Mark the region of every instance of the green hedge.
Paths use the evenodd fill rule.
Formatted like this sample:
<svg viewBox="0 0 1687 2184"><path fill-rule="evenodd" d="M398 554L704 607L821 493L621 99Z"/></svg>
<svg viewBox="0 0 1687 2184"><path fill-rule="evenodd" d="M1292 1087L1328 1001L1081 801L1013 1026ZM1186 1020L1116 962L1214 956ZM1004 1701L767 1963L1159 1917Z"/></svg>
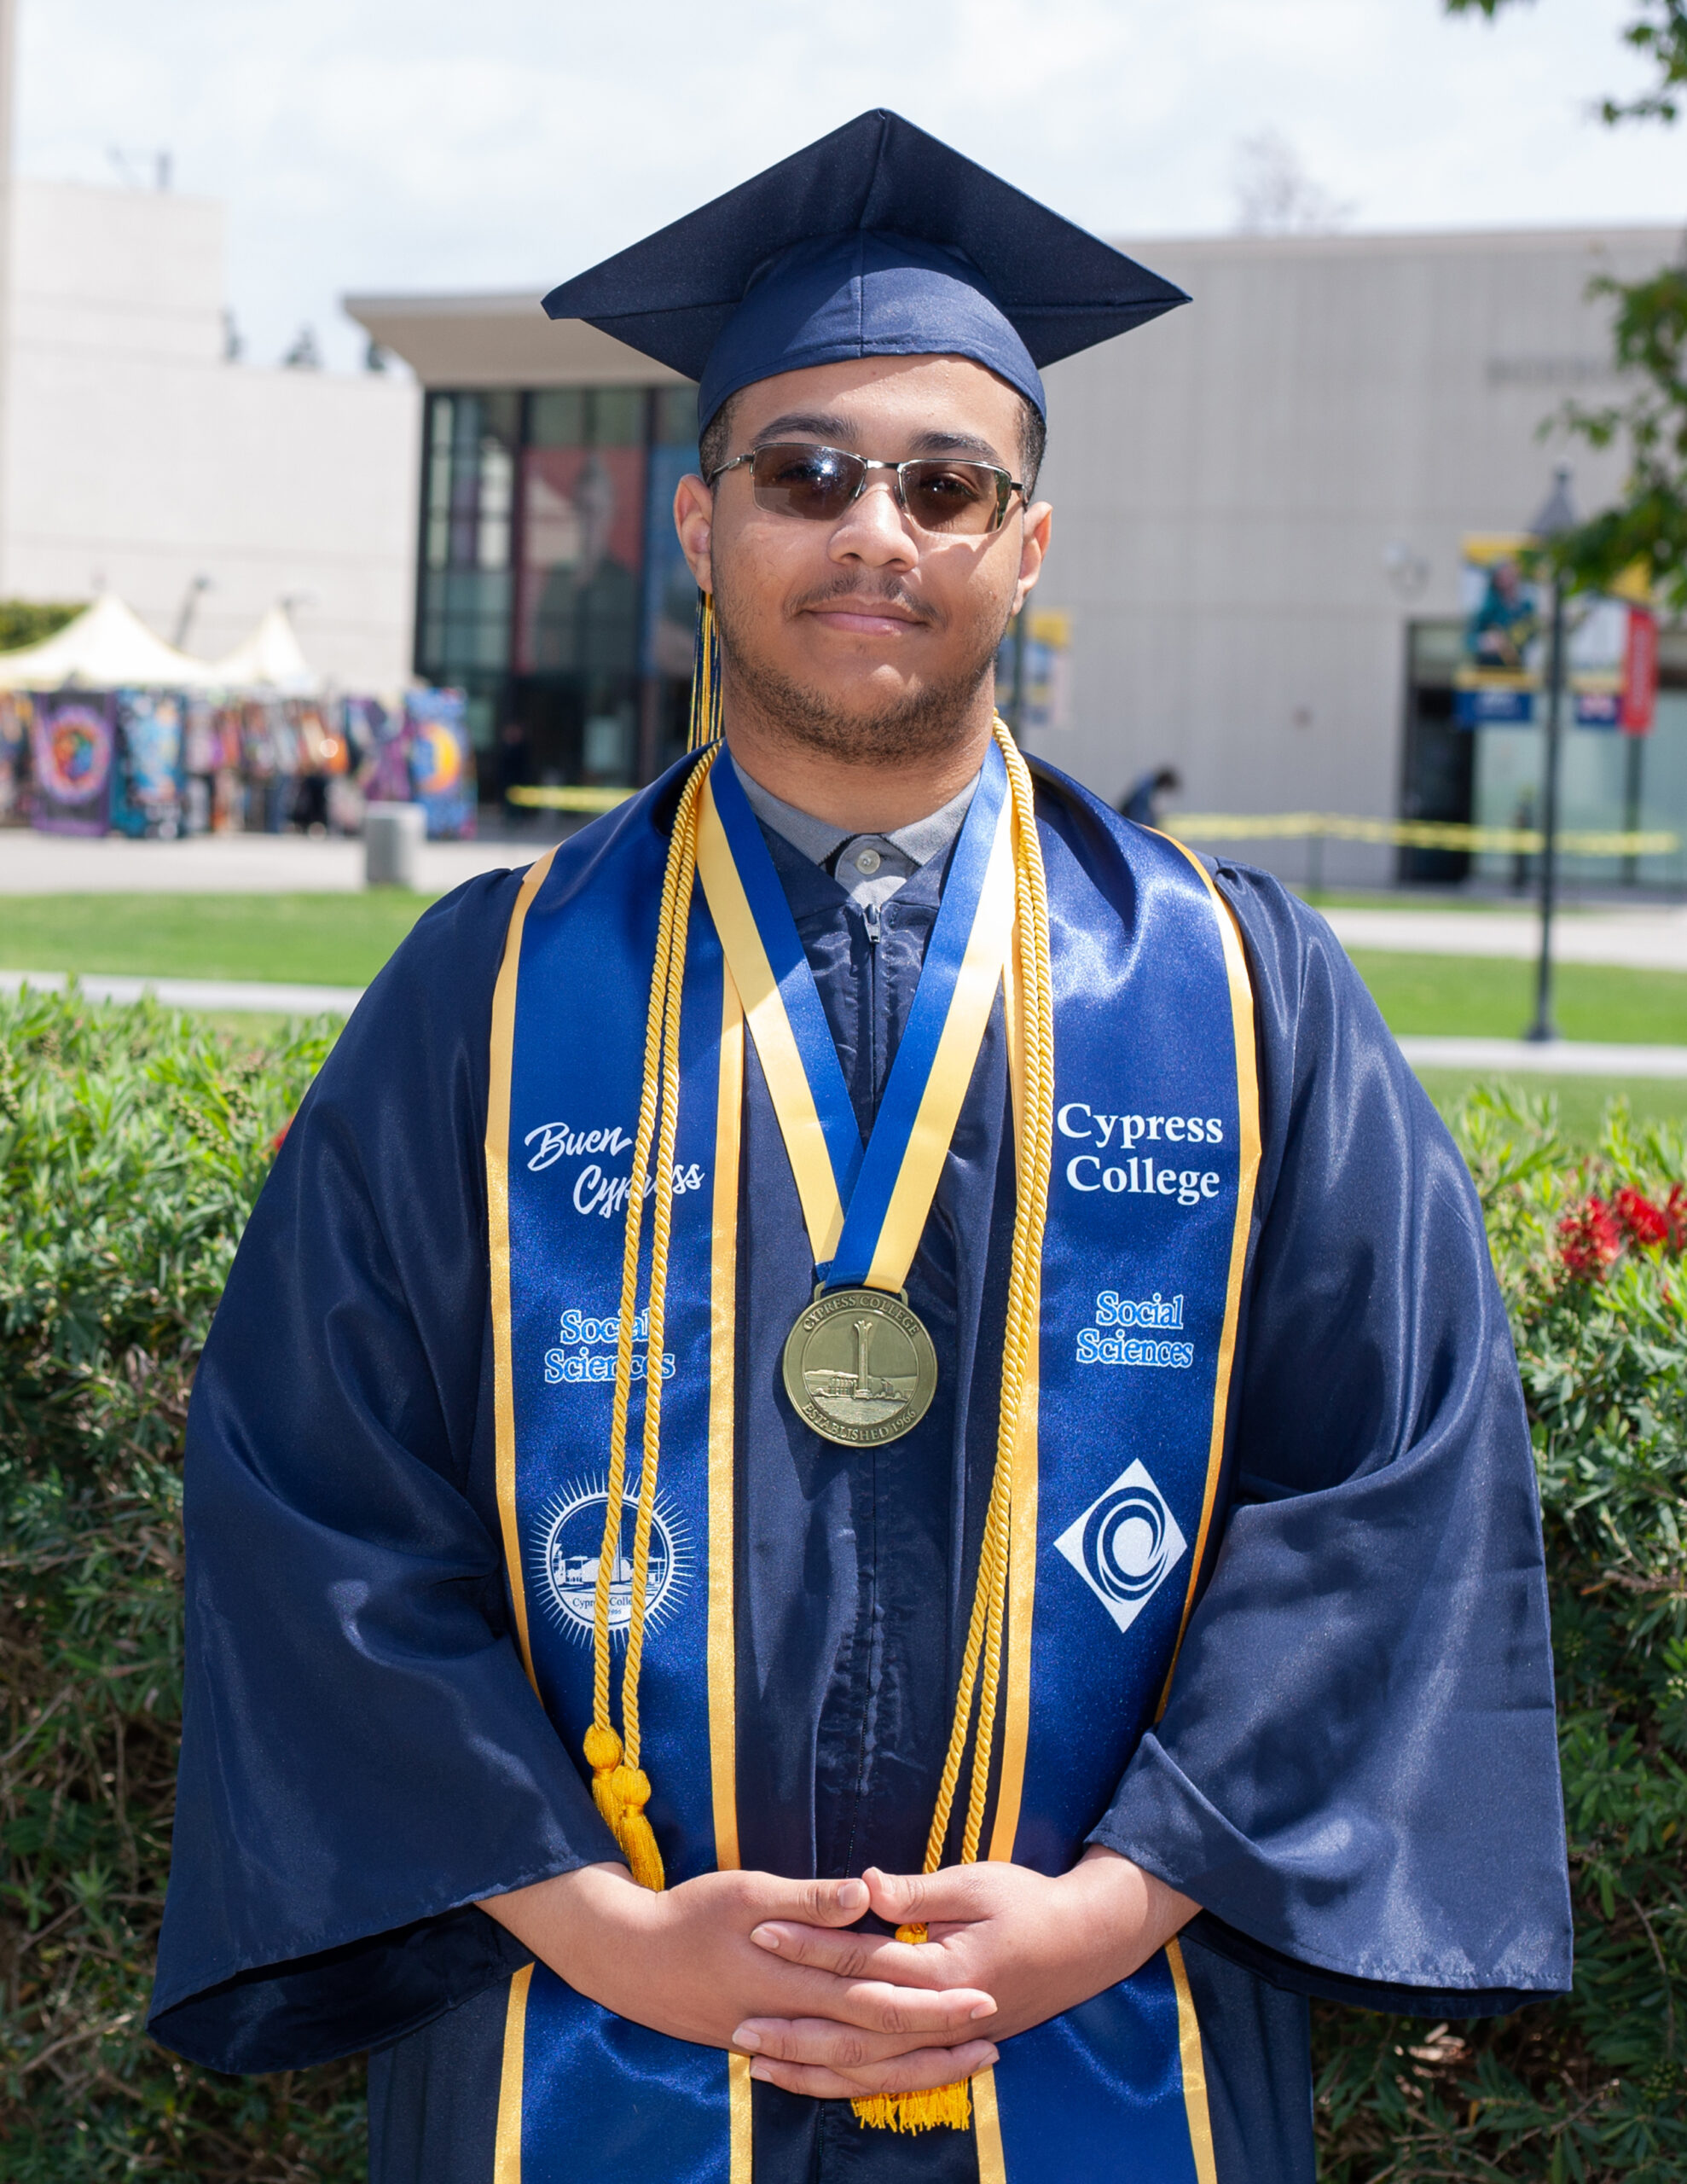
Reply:
<svg viewBox="0 0 1687 2184"><path fill-rule="evenodd" d="M274 1141L328 1043L316 1030L258 1051L153 1008L97 1009L72 996L0 1002L0 1665L6 1714L0 1760L0 2177L34 2184L73 2179L352 2182L364 2174L360 2072L351 2067L250 2082L221 2079L162 2054L141 2031L166 1863L180 1691L179 1443L194 1358ZM1575 1161L1543 1116L1478 1100L1462 1119L1519 1340L1546 1507L1580 1949L1576 1995L1499 2023L1441 2026L1332 2011L1318 2015L1319 2112L1325 2177L1341 2184L1426 2178L1674 2181L1687 2172L1687 1912L1681 1848L1687 1824L1687 1560L1682 1537L1687 1443L1687 1201L1669 1193L1687 1167L1682 1141L1613 1117L1597 1156Z"/></svg>
<svg viewBox="0 0 1687 2184"><path fill-rule="evenodd" d="M363 2175L360 2071L251 2082L222 2079L182 2065L152 2045L142 2031L168 1857L181 1694L180 1444L194 1364L275 1140L328 1048L315 1031L250 1052L154 1008L95 1008L73 997L0 1001L0 1662L5 1720L0 1755L0 2176L31 2184L74 2179L357 2179Z"/></svg>

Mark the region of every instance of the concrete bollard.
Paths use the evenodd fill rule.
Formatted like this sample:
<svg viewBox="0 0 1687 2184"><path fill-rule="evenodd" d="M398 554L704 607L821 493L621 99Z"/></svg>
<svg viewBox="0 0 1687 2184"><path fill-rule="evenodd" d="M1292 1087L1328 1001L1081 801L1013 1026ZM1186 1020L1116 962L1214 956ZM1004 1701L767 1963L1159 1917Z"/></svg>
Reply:
<svg viewBox="0 0 1687 2184"><path fill-rule="evenodd" d="M367 807L363 825L366 886L391 886L415 891L420 886L420 855L426 831L426 814L419 804L374 801Z"/></svg>

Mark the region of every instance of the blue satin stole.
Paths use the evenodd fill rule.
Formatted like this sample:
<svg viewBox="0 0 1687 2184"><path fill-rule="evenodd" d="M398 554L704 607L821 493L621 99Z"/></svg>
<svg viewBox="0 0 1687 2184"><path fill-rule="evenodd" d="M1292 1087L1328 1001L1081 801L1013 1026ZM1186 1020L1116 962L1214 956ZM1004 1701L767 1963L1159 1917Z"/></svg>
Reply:
<svg viewBox="0 0 1687 2184"><path fill-rule="evenodd" d="M1055 998L1057 1129L1041 1283L1039 1382L1019 1423L1000 1778L985 1832L988 1854L1057 1873L1070 1867L1163 1699L1212 1535L1258 1146L1252 1001L1237 931L1200 865L1169 841L1138 829L1087 863L1044 822ZM623 1231L673 776L535 866L514 911L495 1007L488 1138L500 1503L513 1618L537 1693L571 1753L591 1721L591 1613L601 1536ZM691 903L658 1490L641 1704L653 1822L670 1882L738 1865L733 1630L734 1311L745 1025L700 887ZM751 2184L748 2064L615 2018L539 1966L511 1982L497 2140L496 2184L621 2182L632 2170L687 2184ZM996 2069L974 2082L981 2184L1215 2184L1200 2030L1175 1943L1128 1981L1003 2046ZM623 1646L628 1587L612 1572L612 1624ZM1039 778L1039 796L1086 800L1072 785Z"/></svg>

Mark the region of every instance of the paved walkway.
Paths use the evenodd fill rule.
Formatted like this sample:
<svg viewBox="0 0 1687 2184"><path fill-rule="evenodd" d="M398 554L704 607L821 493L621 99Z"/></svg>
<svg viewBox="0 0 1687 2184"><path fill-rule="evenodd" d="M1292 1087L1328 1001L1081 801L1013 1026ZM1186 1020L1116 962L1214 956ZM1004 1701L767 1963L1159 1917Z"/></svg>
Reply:
<svg viewBox="0 0 1687 2184"><path fill-rule="evenodd" d="M165 1005L185 1009L229 1012L258 1011L291 1015L350 1014L362 996L362 989L298 984L170 979L85 973L78 980L80 990L91 1000L131 1003L150 994ZM16 993L24 988L55 992L65 989L70 979L59 972L0 970L0 993Z"/></svg>
<svg viewBox="0 0 1687 2184"><path fill-rule="evenodd" d="M1539 917L1521 912L1408 909L1331 909L1324 914L1346 949L1533 960L1539 954ZM1681 972L1687 971L1687 907L1566 912L1554 920L1553 953L1557 961Z"/></svg>
<svg viewBox="0 0 1687 2184"><path fill-rule="evenodd" d="M1517 1073L1687 1078L1687 1047L1558 1041L1539 1043L1497 1038L1407 1035L1398 1039L1402 1051L1413 1067L1513 1074Z"/></svg>
<svg viewBox="0 0 1687 2184"><path fill-rule="evenodd" d="M356 892L363 886L364 849L359 839L250 834L200 836L175 842L58 837L23 830L0 830L0 897L9 894L141 892L223 893ZM421 851L421 887L428 893L443 893L479 873L527 864L548 845L550 836L536 834L530 840L426 843Z"/></svg>

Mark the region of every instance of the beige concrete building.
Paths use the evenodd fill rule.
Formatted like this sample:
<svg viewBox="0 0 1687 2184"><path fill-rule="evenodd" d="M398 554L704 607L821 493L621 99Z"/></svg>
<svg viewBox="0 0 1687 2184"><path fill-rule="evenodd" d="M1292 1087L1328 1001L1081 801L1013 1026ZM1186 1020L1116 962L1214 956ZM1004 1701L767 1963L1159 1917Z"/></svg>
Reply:
<svg viewBox="0 0 1687 2184"><path fill-rule="evenodd" d="M1652 271L1679 247L1673 229L1128 241L1123 247L1191 292L1191 307L1049 370L1051 445L1043 485L1058 514L1040 603L1070 613L1065 721L1032 741L1107 795L1162 762L1180 770L1184 809L1511 818L1538 735L1511 736L1485 797L1483 751L1499 741L1454 727L1450 683L1459 639L1461 536L1524 526L1568 458L1583 508L1597 507L1619 481L1620 462L1537 436L1566 398L1612 398L1607 305L1588 296L1592 280ZM474 689L483 724L519 723L541 776L568 781L649 767L671 744L685 647L664 505L689 430L684 385L594 329L545 322L534 294L352 298L351 315L412 365L429 394L416 663ZM1580 729L1568 739L1568 823L1620 824L1621 739ZM1647 755L1646 818L1687 826L1687 697L1667 693ZM1384 877L1389 853L1330 848L1327 876ZM1297 845L1263 855L1292 873L1306 857Z"/></svg>
<svg viewBox="0 0 1687 2184"><path fill-rule="evenodd" d="M1140 244L1141 256L1191 291L1193 304L1136 334L1052 368L1048 491L1062 515L1048 595L1074 611L1077 632L1071 749L1098 779L1171 756L1185 774L1188 799L1208 808L1394 810L1401 784L1409 624L1458 617L1460 535L1522 527L1547 495L1553 454L1535 438L1539 422L1567 395L1609 395L1604 316L1585 299L1593 276L1653 270L1675 239L1655 232L1230 238ZM1605 496L1619 473L1577 456L1577 490L1585 504Z"/></svg>
<svg viewBox="0 0 1687 2184"><path fill-rule="evenodd" d="M196 578L210 580L194 597L188 648L210 658L229 652L274 601L287 597L311 664L351 688L391 688L408 678L411 646L419 391L405 376L258 368L225 357L224 213L219 203L169 192L19 179L14 183L3 328L4 402L0 418L0 594L74 601L108 589L125 597L161 636L171 636Z"/></svg>

